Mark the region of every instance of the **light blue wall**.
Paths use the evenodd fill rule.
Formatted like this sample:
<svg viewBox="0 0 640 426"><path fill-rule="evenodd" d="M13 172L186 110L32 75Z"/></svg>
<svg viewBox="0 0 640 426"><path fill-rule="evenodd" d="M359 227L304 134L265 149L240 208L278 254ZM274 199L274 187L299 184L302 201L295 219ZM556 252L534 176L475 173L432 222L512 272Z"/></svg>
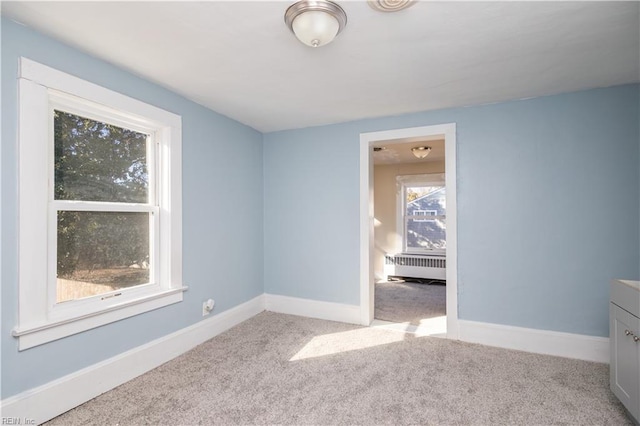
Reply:
<svg viewBox="0 0 640 426"><path fill-rule="evenodd" d="M607 336L608 281L615 276L638 280L640 251L639 85L629 85L509 103L413 114L267 134L263 136L256 131L92 57L3 19L2 24L2 138L0 154L2 222L1 269L1 312L2 399L50 381L197 322L202 300L215 297L219 313L264 292L348 304L359 304L359 133L364 132L456 122L458 133L459 316L464 319L601 336ZM184 282L190 287L183 302L19 353L10 332L17 319L16 69L18 56L25 56L183 116Z"/></svg>
<svg viewBox="0 0 640 426"><path fill-rule="evenodd" d="M216 314L263 293L262 248L263 229L262 212L262 136L259 132L187 100L171 92L3 18L2 23L2 138L1 150L2 192L2 305L0 339L2 343L2 399L50 381L200 321L202 301L212 297L216 299ZM17 352L17 341L9 335L17 320L17 192L16 81L18 56L23 56L181 115L183 120L183 255L184 283L189 286L183 302L21 352Z"/></svg>
<svg viewBox="0 0 640 426"><path fill-rule="evenodd" d="M265 134L264 138L265 210L265 289L267 293L359 305L359 134L365 132L457 122L458 256L459 315L461 319L600 336L608 336L608 287L611 278L639 279L638 261L640 257L639 224L640 211L639 156L639 85L623 86L489 105L428 112Z"/></svg>

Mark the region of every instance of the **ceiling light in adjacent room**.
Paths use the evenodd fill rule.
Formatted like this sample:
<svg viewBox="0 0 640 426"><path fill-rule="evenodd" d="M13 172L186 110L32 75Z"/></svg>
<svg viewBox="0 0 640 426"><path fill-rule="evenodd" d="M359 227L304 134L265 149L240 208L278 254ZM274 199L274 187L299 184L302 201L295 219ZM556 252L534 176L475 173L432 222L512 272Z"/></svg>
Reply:
<svg viewBox="0 0 640 426"><path fill-rule="evenodd" d="M288 8L285 13L285 22L290 29L302 43L312 47L318 47L330 43L342 30L346 26L347 20L346 14L340 6L333 2L325 0L303 0L295 3Z"/></svg>
<svg viewBox="0 0 640 426"><path fill-rule="evenodd" d="M414 156L419 159L422 159L428 156L432 149L431 147L425 146L420 146L412 148L411 149L411 150Z"/></svg>

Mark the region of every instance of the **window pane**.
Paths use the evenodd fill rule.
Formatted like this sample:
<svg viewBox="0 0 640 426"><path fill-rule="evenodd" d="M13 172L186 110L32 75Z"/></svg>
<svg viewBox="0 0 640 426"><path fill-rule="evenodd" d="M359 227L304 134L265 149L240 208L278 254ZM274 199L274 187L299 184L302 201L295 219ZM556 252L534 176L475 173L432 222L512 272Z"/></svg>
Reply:
<svg viewBox="0 0 640 426"><path fill-rule="evenodd" d="M407 248L420 249L446 249L446 220L443 218L428 221L409 219L407 221Z"/></svg>
<svg viewBox="0 0 640 426"><path fill-rule="evenodd" d="M54 110L54 141L55 163L54 168L55 182L54 195L56 200L70 200L148 203L148 174L147 141L148 135L65 112Z"/></svg>
<svg viewBox="0 0 640 426"><path fill-rule="evenodd" d="M414 186L412 187L407 187L405 192L406 200L407 215L412 215L414 210L432 210L432 208L423 206L433 205L435 203L441 208L445 208L445 186Z"/></svg>
<svg viewBox="0 0 640 426"><path fill-rule="evenodd" d="M419 216L417 217L409 217L406 221L406 247L409 249L446 249L446 193L445 186L417 186L407 188L406 195L406 216Z"/></svg>
<svg viewBox="0 0 640 426"><path fill-rule="evenodd" d="M150 282L149 266L150 244L149 239L150 213L91 212L59 211L57 218L57 284L56 303L97 295Z"/></svg>

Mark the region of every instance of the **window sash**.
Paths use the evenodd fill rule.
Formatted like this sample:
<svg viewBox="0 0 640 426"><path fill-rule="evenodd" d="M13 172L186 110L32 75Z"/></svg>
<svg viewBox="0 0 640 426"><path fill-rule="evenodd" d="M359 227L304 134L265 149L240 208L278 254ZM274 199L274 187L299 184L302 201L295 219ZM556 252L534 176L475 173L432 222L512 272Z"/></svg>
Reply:
<svg viewBox="0 0 640 426"><path fill-rule="evenodd" d="M87 201L65 200L53 200L48 204L56 211L84 211L107 212L158 212L160 206L140 203L125 203L109 202Z"/></svg>
<svg viewBox="0 0 640 426"><path fill-rule="evenodd" d="M48 157L49 175L48 195L49 201L47 246L48 250L47 298L48 318L55 320L85 314L94 310L110 306L147 294L156 292L163 288L170 288L161 279L159 260L160 256L159 197L160 186L156 180L158 164L155 137L157 130L150 126L144 125L134 119L130 115L54 90L49 92L49 153ZM115 290L84 298L61 302L57 302L57 242L58 238L57 219L60 211L103 212L131 212L146 213L150 214L149 231L150 278L149 282L128 288ZM61 111L99 122L142 133L148 134L146 145L147 190L148 194L147 203L137 203L70 200L55 200L55 177L54 173L55 157L55 110Z"/></svg>
<svg viewBox="0 0 640 426"><path fill-rule="evenodd" d="M429 216L426 220L424 215L405 215L404 219L403 244L403 252L427 252L437 254L444 253L446 249L435 248L409 247L407 235L408 231L409 221L412 220L419 222L425 222L441 220L446 220L446 215ZM445 229L446 231L446 224Z"/></svg>
<svg viewBox="0 0 640 426"><path fill-rule="evenodd" d="M100 122L106 123L137 132L147 134L146 151L148 183L148 199L146 204L158 205L160 201L161 186L162 182L157 179L160 168L159 154L161 137L158 133L158 128L151 125L153 123L143 123L140 118L73 96L53 90L48 90L49 100L49 154L48 158L49 182L49 201L72 201L70 200L55 200L54 186L55 182L54 174L55 154L55 133L54 129L55 123L54 111L58 110ZM137 204L135 203L110 203L114 204ZM98 203L108 204L106 202L94 201Z"/></svg>
<svg viewBox="0 0 640 426"><path fill-rule="evenodd" d="M48 318L55 320L86 314L97 309L101 309L165 289L171 289L170 281L161 279L160 264L160 240L159 207L146 205L132 205L121 203L106 203L58 201L51 204L49 213L48 236L48 263L47 294ZM126 212L149 213L149 282L127 288L119 289L79 299L57 302L57 224L58 214L63 211L107 212L111 213ZM69 205L70 208L58 208L56 204Z"/></svg>

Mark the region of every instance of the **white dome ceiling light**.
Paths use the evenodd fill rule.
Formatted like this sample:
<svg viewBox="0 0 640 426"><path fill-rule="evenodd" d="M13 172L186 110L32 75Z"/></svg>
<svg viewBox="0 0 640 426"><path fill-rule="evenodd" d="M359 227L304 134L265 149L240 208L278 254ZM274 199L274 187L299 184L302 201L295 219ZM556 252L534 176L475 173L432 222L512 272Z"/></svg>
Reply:
<svg viewBox="0 0 640 426"><path fill-rule="evenodd" d="M431 147L427 146L418 146L411 149L411 150L415 157L419 159L422 159L428 156L432 149Z"/></svg>
<svg viewBox="0 0 640 426"><path fill-rule="evenodd" d="M346 14L342 8L334 2L323 0L303 0L295 3L286 10L284 18L286 23L289 28L301 42L311 47L319 47L329 43L343 30L347 22L347 18Z"/></svg>

